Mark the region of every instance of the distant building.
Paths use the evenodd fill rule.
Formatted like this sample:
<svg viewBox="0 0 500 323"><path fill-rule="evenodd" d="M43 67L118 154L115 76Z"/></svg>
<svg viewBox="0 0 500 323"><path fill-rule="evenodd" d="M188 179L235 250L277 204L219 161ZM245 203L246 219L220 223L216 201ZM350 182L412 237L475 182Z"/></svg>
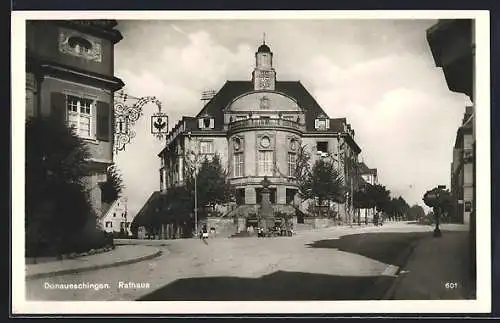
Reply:
<svg viewBox="0 0 500 323"><path fill-rule="evenodd" d="M57 113L68 125L75 127L77 133L87 144L91 154L90 175L85 181L90 193L91 201L97 215L101 217L101 190L98 184L106 180L106 169L113 163L113 147L114 141L113 116L114 92L124 87L123 82L114 76L114 45L122 39L120 32L114 29L117 24L116 20L66 20L62 21L46 20L29 20L26 25L26 117L46 116Z"/></svg>
<svg viewBox="0 0 500 323"><path fill-rule="evenodd" d="M352 194L356 185L357 174L356 169L357 157L361 150L355 140L355 132L345 118L330 118L306 89L299 81L278 81L273 64L273 54L268 45L262 44L255 54L255 66L249 81L227 81L203 107L195 117L185 117L168 133L166 146L159 155L161 160L160 179L160 189L164 191L173 186L183 185L186 171L186 161L192 153L199 156L210 156L218 152L237 193L236 202L238 206L228 215L243 219L260 204L262 181L266 176L270 181L271 199L274 209L281 212L295 214L296 208L300 208L306 213L306 204L299 199L297 183L294 175L300 146L304 145L312 157L311 164L320 158L332 158L338 168L349 191L347 202L339 206L340 217L347 221L346 217L353 215Z"/></svg>
<svg viewBox="0 0 500 323"><path fill-rule="evenodd" d="M472 210L472 200L474 195L473 176L473 139L472 126L473 120L472 107L466 107L462 124L458 129L453 150L453 160L451 166L451 191L454 205L454 212L452 220L462 223L469 223Z"/></svg>
<svg viewBox="0 0 500 323"><path fill-rule="evenodd" d="M128 213L127 206L127 198L119 198L113 203L104 216L99 219L100 226L104 231L109 232L116 233L120 233L128 235L132 235L130 231L130 226L132 219Z"/></svg>
<svg viewBox="0 0 500 323"><path fill-rule="evenodd" d="M370 168L363 162L359 162L358 167L359 173L365 183L372 185L377 185L378 183L377 168ZM372 222L375 211L375 209L371 208L373 209L360 209L360 215L363 222L365 219Z"/></svg>

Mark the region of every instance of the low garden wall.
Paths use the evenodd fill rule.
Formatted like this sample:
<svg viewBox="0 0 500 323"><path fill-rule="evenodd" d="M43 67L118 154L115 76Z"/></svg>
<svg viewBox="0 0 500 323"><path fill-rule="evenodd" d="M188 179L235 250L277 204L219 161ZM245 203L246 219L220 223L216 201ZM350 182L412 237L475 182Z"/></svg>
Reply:
<svg viewBox="0 0 500 323"><path fill-rule="evenodd" d="M206 221L204 221L207 225L207 229L209 230L213 227L215 230L215 237L229 237L237 232L237 226L233 218L217 217L207 217Z"/></svg>
<svg viewBox="0 0 500 323"><path fill-rule="evenodd" d="M320 217L305 217L304 220L304 224L309 224L313 229L324 228L334 226L335 224L334 220L332 218Z"/></svg>

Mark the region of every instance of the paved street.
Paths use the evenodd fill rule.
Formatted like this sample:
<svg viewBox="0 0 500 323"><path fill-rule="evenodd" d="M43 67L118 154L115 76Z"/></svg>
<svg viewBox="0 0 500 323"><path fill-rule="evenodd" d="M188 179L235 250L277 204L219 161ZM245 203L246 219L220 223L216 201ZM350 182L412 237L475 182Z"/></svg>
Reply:
<svg viewBox="0 0 500 323"><path fill-rule="evenodd" d="M159 257L137 263L76 274L30 280L27 284L27 300L234 300L354 300L382 298L396 278L395 272L408 261L410 248L431 235L432 227L401 223L388 223L382 227L357 227L353 228L339 227L300 232L294 237L209 239L207 244L197 239L159 241L144 241L143 244L154 244L159 248L168 249ZM80 289L66 290L46 288L54 283L96 283L109 284L103 289Z"/></svg>

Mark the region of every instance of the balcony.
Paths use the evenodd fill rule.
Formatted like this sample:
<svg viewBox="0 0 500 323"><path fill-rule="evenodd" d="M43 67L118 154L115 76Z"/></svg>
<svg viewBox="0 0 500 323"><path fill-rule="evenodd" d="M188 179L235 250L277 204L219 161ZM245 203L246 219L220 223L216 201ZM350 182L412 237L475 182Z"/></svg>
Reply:
<svg viewBox="0 0 500 323"><path fill-rule="evenodd" d="M239 131L244 129L261 128L282 128L289 129L301 132L305 130L305 126L293 121L285 119L260 118L258 119L250 119L238 120L233 122L228 125L228 130L232 132Z"/></svg>

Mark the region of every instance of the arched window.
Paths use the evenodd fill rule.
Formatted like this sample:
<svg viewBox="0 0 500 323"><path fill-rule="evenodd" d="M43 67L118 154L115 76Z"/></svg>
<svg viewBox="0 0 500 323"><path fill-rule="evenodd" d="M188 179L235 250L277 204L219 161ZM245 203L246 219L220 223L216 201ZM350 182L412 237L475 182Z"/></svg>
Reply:
<svg viewBox="0 0 500 323"><path fill-rule="evenodd" d="M68 39L68 43L70 47L71 47L78 53L89 53L92 49L92 44L87 40L81 37L77 36L73 36Z"/></svg>

